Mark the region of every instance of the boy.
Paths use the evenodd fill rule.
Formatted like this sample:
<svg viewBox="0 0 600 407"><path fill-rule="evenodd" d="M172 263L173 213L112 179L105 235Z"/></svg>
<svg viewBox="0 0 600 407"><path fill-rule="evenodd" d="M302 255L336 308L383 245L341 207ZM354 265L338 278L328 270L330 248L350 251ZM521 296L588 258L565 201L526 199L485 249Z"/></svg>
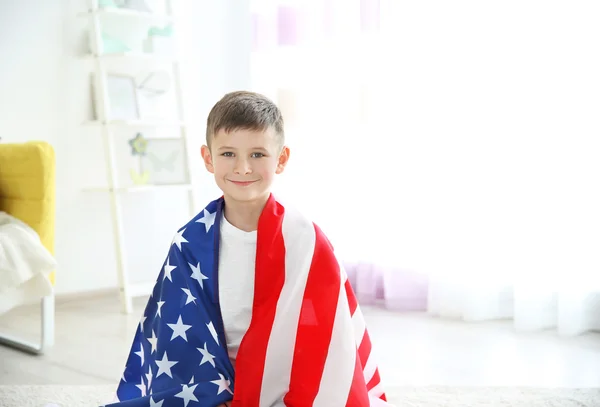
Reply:
<svg viewBox="0 0 600 407"><path fill-rule="evenodd" d="M276 105L261 94L242 91L227 94L213 107L207 119L206 142L201 151L205 165L224 195L213 202L177 232L137 331L117 393L121 406L222 406L245 407L280 406L387 406L377 367L370 355L371 345L360 310L346 276L326 238L317 226L277 200L269 191L275 175L284 171L291 152L285 144L283 118Z"/></svg>

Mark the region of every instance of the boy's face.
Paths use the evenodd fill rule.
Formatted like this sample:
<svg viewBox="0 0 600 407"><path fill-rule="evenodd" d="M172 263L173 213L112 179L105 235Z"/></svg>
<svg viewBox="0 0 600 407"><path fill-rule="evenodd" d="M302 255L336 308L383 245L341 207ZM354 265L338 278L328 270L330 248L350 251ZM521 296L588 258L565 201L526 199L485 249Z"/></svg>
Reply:
<svg viewBox="0 0 600 407"><path fill-rule="evenodd" d="M215 175L216 182L226 198L242 202L254 201L268 198L275 174L280 174L284 169L289 157L289 149L285 147L281 148L275 131L270 128L265 131L261 131L242 129L231 130L228 134L222 129L213 136L210 150L207 146L202 146L202 154L207 170Z"/></svg>

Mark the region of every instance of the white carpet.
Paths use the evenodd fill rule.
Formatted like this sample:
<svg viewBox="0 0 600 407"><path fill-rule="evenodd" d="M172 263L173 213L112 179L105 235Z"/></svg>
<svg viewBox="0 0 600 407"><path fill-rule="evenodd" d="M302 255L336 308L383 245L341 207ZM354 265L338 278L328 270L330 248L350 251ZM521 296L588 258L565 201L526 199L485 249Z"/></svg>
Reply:
<svg viewBox="0 0 600 407"><path fill-rule="evenodd" d="M387 389L389 399L397 407L584 407L600 407L600 388L586 389L527 388L509 387L445 387L431 386L429 387L392 387ZM115 386L61 386L57 385L37 386L16 386L0 385L0 407L96 407L111 401ZM190 403L189 407L193 407L194 403Z"/></svg>

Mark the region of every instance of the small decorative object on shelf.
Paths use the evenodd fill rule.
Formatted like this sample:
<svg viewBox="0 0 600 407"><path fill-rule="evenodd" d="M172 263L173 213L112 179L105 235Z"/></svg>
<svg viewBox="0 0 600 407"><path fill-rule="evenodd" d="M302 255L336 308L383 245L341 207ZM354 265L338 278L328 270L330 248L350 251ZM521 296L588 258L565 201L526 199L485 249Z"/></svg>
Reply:
<svg viewBox="0 0 600 407"><path fill-rule="evenodd" d="M119 53L131 51L131 48L125 45L122 41L117 38L113 37L108 34L103 32L102 35L102 53L106 54Z"/></svg>
<svg viewBox="0 0 600 407"><path fill-rule="evenodd" d="M119 6L112 0L98 0L98 7L101 8L116 8Z"/></svg>
<svg viewBox="0 0 600 407"><path fill-rule="evenodd" d="M168 25L162 28L154 26L149 29L147 36L144 42L144 51L147 53L166 56L171 56L175 54L174 47L175 47L173 39L173 29L172 25Z"/></svg>
<svg viewBox="0 0 600 407"><path fill-rule="evenodd" d="M150 174L148 170L142 171L139 174L135 169L131 168L130 171L130 175L135 185L147 185L149 180Z"/></svg>
<svg viewBox="0 0 600 407"><path fill-rule="evenodd" d="M147 1L143 0L125 0L123 3L123 7L126 8L138 11L145 12L152 12L151 8L149 6Z"/></svg>
<svg viewBox="0 0 600 407"><path fill-rule="evenodd" d="M129 140L129 145L131 146L132 150L131 154L134 155L144 156L145 155L147 150L148 142L144 137L142 133L137 133L135 137Z"/></svg>

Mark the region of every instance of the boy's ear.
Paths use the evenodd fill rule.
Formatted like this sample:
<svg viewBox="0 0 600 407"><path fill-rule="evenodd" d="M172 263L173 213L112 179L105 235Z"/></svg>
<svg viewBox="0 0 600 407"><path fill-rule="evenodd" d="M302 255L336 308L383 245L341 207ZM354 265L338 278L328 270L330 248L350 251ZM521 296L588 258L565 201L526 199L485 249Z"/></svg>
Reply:
<svg viewBox="0 0 600 407"><path fill-rule="evenodd" d="M204 145L201 148L201 154L206 168L210 173L214 173L214 167L210 150L208 146Z"/></svg>
<svg viewBox="0 0 600 407"><path fill-rule="evenodd" d="M285 146L284 146L279 156L278 163L276 170L276 174L281 174L284 170L289 160L290 155L290 151L289 147Z"/></svg>

